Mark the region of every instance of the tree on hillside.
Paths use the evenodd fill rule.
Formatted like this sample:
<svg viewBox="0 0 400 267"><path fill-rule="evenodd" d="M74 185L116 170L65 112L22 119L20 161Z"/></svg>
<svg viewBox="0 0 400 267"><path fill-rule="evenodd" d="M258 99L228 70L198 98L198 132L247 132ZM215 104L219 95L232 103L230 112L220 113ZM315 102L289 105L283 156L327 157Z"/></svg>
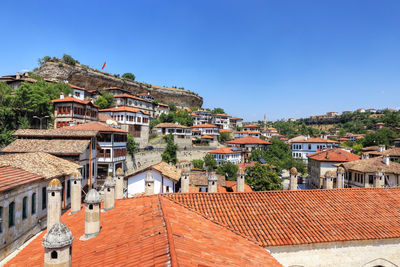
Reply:
<svg viewBox="0 0 400 267"><path fill-rule="evenodd" d="M251 186L254 191L280 190L282 189L282 179L280 179L276 172L269 167L258 163L256 165L246 168L246 172L245 179L246 183Z"/></svg>
<svg viewBox="0 0 400 267"><path fill-rule="evenodd" d="M224 162L222 165L218 166L216 173L225 176L227 180L234 181L236 180L236 176L238 171L238 166L230 162Z"/></svg>
<svg viewBox="0 0 400 267"><path fill-rule="evenodd" d="M66 64L74 66L75 65L78 63L79 65L79 61L75 60L72 56L65 54L64 54L62 58L62 59Z"/></svg>
<svg viewBox="0 0 400 267"><path fill-rule="evenodd" d="M225 114L225 113L224 109L220 108L215 108L212 110L212 114Z"/></svg>
<svg viewBox="0 0 400 267"><path fill-rule="evenodd" d="M192 160L193 167L198 169L202 169L204 164L203 160L199 159L194 159L196 160Z"/></svg>
<svg viewBox="0 0 400 267"><path fill-rule="evenodd" d="M221 132L219 138L220 142L224 142L228 141L232 139L231 136L231 134L227 132Z"/></svg>
<svg viewBox="0 0 400 267"><path fill-rule="evenodd" d="M391 145L393 144L393 140L398 137L398 134L389 128L384 127L374 132L376 133L367 133L362 141L364 147L370 146L383 145L387 145L385 146Z"/></svg>
<svg viewBox="0 0 400 267"><path fill-rule="evenodd" d="M132 134L128 134L127 139L127 143L126 145L129 156L130 154L133 158L133 156L137 149L137 145Z"/></svg>
<svg viewBox="0 0 400 267"><path fill-rule="evenodd" d="M109 108L115 101L115 100L114 96L110 93L106 91L102 90L101 89L100 94L101 94L94 103L95 104L101 109Z"/></svg>
<svg viewBox="0 0 400 267"><path fill-rule="evenodd" d="M136 77L135 76L134 74L130 73L124 73L122 76L122 78L128 79L134 81Z"/></svg>
<svg viewBox="0 0 400 267"><path fill-rule="evenodd" d="M167 145L164 151L161 156L163 161L169 163L171 162L172 163L175 165L177 162L177 148L178 148L177 144L174 143L174 138L172 134L171 133L169 134L164 136L164 138L167 143Z"/></svg>
<svg viewBox="0 0 400 267"><path fill-rule="evenodd" d="M216 160L215 159L211 154L208 154L204 157L203 162L204 160L204 165L205 165L208 171L212 171L216 168L217 164Z"/></svg>

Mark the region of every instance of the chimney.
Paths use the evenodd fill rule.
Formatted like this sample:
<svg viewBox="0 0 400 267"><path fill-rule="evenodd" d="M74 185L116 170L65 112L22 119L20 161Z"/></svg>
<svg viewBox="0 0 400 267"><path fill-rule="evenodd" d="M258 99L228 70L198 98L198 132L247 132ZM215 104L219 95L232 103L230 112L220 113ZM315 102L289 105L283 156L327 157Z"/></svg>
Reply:
<svg viewBox="0 0 400 267"><path fill-rule="evenodd" d="M61 214L61 191L62 187L60 182L58 179L54 179L52 180L51 180L47 188L48 201L47 210L47 230L49 231L52 227L52 226L60 222Z"/></svg>
<svg viewBox="0 0 400 267"><path fill-rule="evenodd" d="M81 190L82 190L81 186L81 182L82 178L81 173L77 170L73 175L73 179L71 179L71 210L70 214L73 214L79 212L81 209Z"/></svg>
<svg viewBox="0 0 400 267"><path fill-rule="evenodd" d="M380 168L379 167L375 173L374 178L374 186L375 188L379 188L383 187L384 183L384 171Z"/></svg>
<svg viewBox="0 0 400 267"><path fill-rule="evenodd" d="M383 163L387 166L391 165L390 164L390 160L389 156L385 155L383 155L382 160Z"/></svg>
<svg viewBox="0 0 400 267"><path fill-rule="evenodd" d="M386 149L385 145L379 145L378 148L378 152L382 152L385 151L385 147Z"/></svg>
<svg viewBox="0 0 400 267"><path fill-rule="evenodd" d="M84 241L94 237L97 236L100 230L100 210L101 198L99 193L94 189L90 189L85 198L85 231L84 235L79 239L83 241Z"/></svg>
<svg viewBox="0 0 400 267"><path fill-rule="evenodd" d="M217 183L218 179L215 173L211 172L205 175L208 175L208 193L216 193L217 191Z"/></svg>
<svg viewBox="0 0 400 267"><path fill-rule="evenodd" d="M124 173L121 167L116 170L116 176L115 195L115 199L123 199L124 183Z"/></svg>
<svg viewBox="0 0 400 267"><path fill-rule="evenodd" d="M368 159L369 158L369 154L363 153L362 155L362 159Z"/></svg>
<svg viewBox="0 0 400 267"><path fill-rule="evenodd" d="M153 195L154 193L154 179L152 174L150 170L146 175L145 180L145 195Z"/></svg>
<svg viewBox="0 0 400 267"><path fill-rule="evenodd" d="M181 192L184 193L189 193L189 191L190 175L189 170L183 170L181 177Z"/></svg>
<svg viewBox="0 0 400 267"><path fill-rule="evenodd" d="M114 208L115 206L115 188L116 184L112 177L110 176L108 176L105 181L104 186L104 211L107 211Z"/></svg>
<svg viewBox="0 0 400 267"><path fill-rule="evenodd" d="M244 173L244 169L240 167L237 174L236 188L236 192L244 192L245 177Z"/></svg>
<svg viewBox="0 0 400 267"><path fill-rule="evenodd" d="M336 188L344 188L344 175L345 171L343 167L338 167L337 174L337 179Z"/></svg>
<svg viewBox="0 0 400 267"><path fill-rule="evenodd" d="M16 74L16 78L17 80L21 79L21 75L20 72L17 72Z"/></svg>
<svg viewBox="0 0 400 267"><path fill-rule="evenodd" d="M57 266L72 266L72 245L74 238L71 232L65 224L58 222L52 226L52 228L48 231L42 244L44 248L44 267Z"/></svg>
<svg viewBox="0 0 400 267"><path fill-rule="evenodd" d="M298 172L296 168L294 167L293 166L290 170L290 179L289 190L297 190L298 185L297 184L297 176Z"/></svg>
<svg viewBox="0 0 400 267"><path fill-rule="evenodd" d="M60 99L64 99L64 93L62 91L60 94Z"/></svg>
<svg viewBox="0 0 400 267"><path fill-rule="evenodd" d="M333 174L332 172L328 170L325 174L325 178L323 184L323 189L332 189L333 187Z"/></svg>
<svg viewBox="0 0 400 267"><path fill-rule="evenodd" d="M69 97L73 97L72 96L71 92L70 94L68 94Z"/></svg>

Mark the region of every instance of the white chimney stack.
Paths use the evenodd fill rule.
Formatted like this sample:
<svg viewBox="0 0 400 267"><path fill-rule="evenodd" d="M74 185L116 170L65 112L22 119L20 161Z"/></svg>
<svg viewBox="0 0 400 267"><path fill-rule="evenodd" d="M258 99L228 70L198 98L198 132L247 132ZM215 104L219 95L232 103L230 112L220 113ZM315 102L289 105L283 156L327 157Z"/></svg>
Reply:
<svg viewBox="0 0 400 267"><path fill-rule="evenodd" d="M145 178L145 195L153 195L154 193L154 178L150 170L146 175Z"/></svg>
<svg viewBox="0 0 400 267"><path fill-rule="evenodd" d="M297 190L298 185L297 184L297 176L298 172L296 168L294 167L293 166L290 170L290 179L289 190Z"/></svg>
<svg viewBox="0 0 400 267"><path fill-rule="evenodd" d="M90 189L86 196L85 201L85 232L83 236L79 239L84 241L96 236L97 236L100 231L100 210L101 198L99 193L94 189Z"/></svg>
<svg viewBox="0 0 400 267"><path fill-rule="evenodd" d="M82 188L81 187L81 183L82 177L80 172L79 171L75 171L73 175L73 179L71 179L71 210L70 214L73 214L79 212L81 208L81 192Z"/></svg>
<svg viewBox="0 0 400 267"><path fill-rule="evenodd" d="M71 232L66 225L60 222L52 226L52 227L45 236L45 240L41 243L44 248L44 266L72 266L72 246L74 238ZM28 264L29 259L27 259Z"/></svg>
<svg viewBox="0 0 400 267"><path fill-rule="evenodd" d="M218 178L215 173L210 172L208 175L208 193L217 193L217 184Z"/></svg>
<svg viewBox="0 0 400 267"><path fill-rule="evenodd" d="M324 189L332 189L333 187L333 176L332 172L328 170L327 172L326 170L323 186Z"/></svg>
<svg viewBox="0 0 400 267"><path fill-rule="evenodd" d="M62 187L60 182L58 179L55 179L51 180L47 188L48 201L47 210L47 231L51 231L50 230L53 226L54 225L60 222L61 216L61 195Z"/></svg>
<svg viewBox="0 0 400 267"><path fill-rule="evenodd" d="M64 99L64 93L62 91L60 94L60 99Z"/></svg>
<svg viewBox="0 0 400 267"><path fill-rule="evenodd" d="M116 178L115 195L115 199L123 199L124 183L124 173L121 167L116 170Z"/></svg>
<svg viewBox="0 0 400 267"><path fill-rule="evenodd" d="M382 152L385 151L385 147L386 149L385 145L379 145L378 148L378 152Z"/></svg>
<svg viewBox="0 0 400 267"><path fill-rule="evenodd" d="M245 179L244 170L243 168L239 168L237 175L236 192L244 192Z"/></svg>
<svg viewBox="0 0 400 267"><path fill-rule="evenodd" d="M390 164L390 160L389 156L385 155L383 155L382 161L385 165L389 166Z"/></svg>
<svg viewBox="0 0 400 267"><path fill-rule="evenodd" d="M184 170L182 173L181 178L181 192L184 193L189 193L189 191L190 175L188 170Z"/></svg>

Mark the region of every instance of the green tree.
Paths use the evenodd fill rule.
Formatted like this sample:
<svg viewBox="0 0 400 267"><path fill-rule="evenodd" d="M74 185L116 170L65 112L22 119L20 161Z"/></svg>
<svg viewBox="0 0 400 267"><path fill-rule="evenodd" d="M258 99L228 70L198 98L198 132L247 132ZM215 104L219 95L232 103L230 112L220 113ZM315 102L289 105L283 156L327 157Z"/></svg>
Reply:
<svg viewBox="0 0 400 267"><path fill-rule="evenodd" d="M137 145L132 134L128 134L127 139L127 144L126 144L128 153L130 156L131 154L132 158L137 149Z"/></svg>
<svg viewBox="0 0 400 267"><path fill-rule="evenodd" d="M227 180L235 181L236 179L237 174L238 170L238 166L230 162L224 162L222 165L218 166L216 173L225 176Z"/></svg>
<svg viewBox="0 0 400 267"><path fill-rule="evenodd" d="M134 81L136 77L135 76L134 74L130 73L125 73L122 75L122 79L123 78L127 79L132 80Z"/></svg>
<svg viewBox="0 0 400 267"><path fill-rule="evenodd" d="M212 110L212 114L225 114L225 113L224 109L220 108L215 108Z"/></svg>
<svg viewBox="0 0 400 267"><path fill-rule="evenodd" d="M177 109L176 105L171 103L172 104L167 105L169 106L169 112L176 112L177 110Z"/></svg>
<svg viewBox="0 0 400 267"><path fill-rule="evenodd" d="M374 132L376 133L367 133L364 138L362 142L364 147L371 146L381 145L385 145L387 146L392 144L394 139L398 137L397 133L390 129L385 127L384 127Z"/></svg>
<svg viewBox="0 0 400 267"><path fill-rule="evenodd" d="M115 100L114 96L110 93L106 91L102 90L100 91L101 97L100 95L94 103L100 107L100 109L103 109L108 108L114 104Z"/></svg>
<svg viewBox="0 0 400 267"><path fill-rule="evenodd" d="M202 169L204 164L203 160L199 159L194 159L196 160L192 160L193 167L198 169Z"/></svg>
<svg viewBox="0 0 400 267"><path fill-rule="evenodd" d="M209 172L210 171L211 171L215 169L217 165L217 163L215 159L211 154L208 154L203 158L204 164Z"/></svg>
<svg viewBox="0 0 400 267"><path fill-rule="evenodd" d="M262 165L258 163L256 165L247 168L245 178L247 184L251 186L253 190L257 191L278 190L282 190L282 181L274 170L273 170L268 166Z"/></svg>
<svg viewBox="0 0 400 267"><path fill-rule="evenodd" d="M231 134L227 132L221 132L219 138L220 142L224 142L228 141L232 139L231 136Z"/></svg>
<svg viewBox="0 0 400 267"><path fill-rule="evenodd" d="M62 58L62 59L66 64L74 66L75 65L78 63L80 63L71 56L66 54L64 54Z"/></svg>
<svg viewBox="0 0 400 267"><path fill-rule="evenodd" d="M174 138L172 134L171 133L169 134L164 136L164 138L167 143L167 145L164 151L161 156L163 161L168 163L172 162L174 164L178 163L177 162L177 148L178 148L177 144L174 143Z"/></svg>

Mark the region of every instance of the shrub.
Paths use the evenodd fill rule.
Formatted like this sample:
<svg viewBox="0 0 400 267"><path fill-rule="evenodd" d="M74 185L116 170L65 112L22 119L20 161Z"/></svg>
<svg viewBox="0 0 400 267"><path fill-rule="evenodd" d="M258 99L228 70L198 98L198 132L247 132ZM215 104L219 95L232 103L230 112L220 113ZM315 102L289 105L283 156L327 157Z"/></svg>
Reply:
<svg viewBox="0 0 400 267"><path fill-rule="evenodd" d="M75 65L77 64L75 63L80 63L71 56L66 54L64 54L62 58L62 59L66 64L74 66Z"/></svg>
<svg viewBox="0 0 400 267"><path fill-rule="evenodd" d="M136 77L135 76L134 74L130 73L125 73L122 75L122 79L123 78L127 79L132 80L134 81Z"/></svg>

